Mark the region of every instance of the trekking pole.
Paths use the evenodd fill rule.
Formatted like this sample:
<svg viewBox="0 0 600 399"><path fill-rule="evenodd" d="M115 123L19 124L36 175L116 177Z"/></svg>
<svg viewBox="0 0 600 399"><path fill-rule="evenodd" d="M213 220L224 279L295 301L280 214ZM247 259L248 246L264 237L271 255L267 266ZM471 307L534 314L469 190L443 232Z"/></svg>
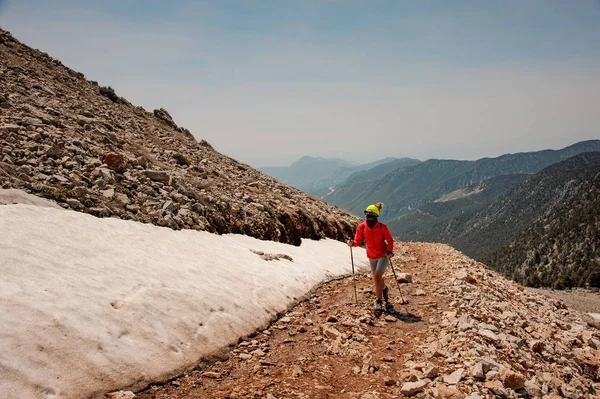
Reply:
<svg viewBox="0 0 600 399"><path fill-rule="evenodd" d="M352 247L350 247L351 260L352 268L352 275L354 284L355 298L356 303L358 306L357 290L355 276L354 268L353 255Z"/></svg>
<svg viewBox="0 0 600 399"><path fill-rule="evenodd" d="M405 303L407 303L404 299L401 290L400 285L398 281L394 267L391 259L389 259L390 264L394 277L395 280L397 284L398 290L399 290L403 305Z"/></svg>

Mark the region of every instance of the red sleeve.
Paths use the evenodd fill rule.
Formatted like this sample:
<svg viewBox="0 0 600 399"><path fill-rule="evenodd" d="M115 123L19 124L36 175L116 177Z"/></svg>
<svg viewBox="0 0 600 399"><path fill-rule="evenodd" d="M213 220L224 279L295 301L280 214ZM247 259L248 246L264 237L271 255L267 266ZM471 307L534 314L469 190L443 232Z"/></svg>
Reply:
<svg viewBox="0 0 600 399"><path fill-rule="evenodd" d="M383 234L387 243L386 253L387 252L393 252L393 247L394 245L393 238L386 224L382 225L383 229Z"/></svg>
<svg viewBox="0 0 600 399"><path fill-rule="evenodd" d="M353 246L360 246L361 242L362 243L364 236L364 222L363 222L358 225L354 240Z"/></svg>

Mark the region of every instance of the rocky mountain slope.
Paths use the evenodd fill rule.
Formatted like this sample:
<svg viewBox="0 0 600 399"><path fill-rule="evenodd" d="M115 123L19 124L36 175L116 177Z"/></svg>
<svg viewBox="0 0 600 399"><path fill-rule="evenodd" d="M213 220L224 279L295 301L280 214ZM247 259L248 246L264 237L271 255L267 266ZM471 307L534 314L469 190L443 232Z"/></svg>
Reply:
<svg viewBox="0 0 600 399"><path fill-rule="evenodd" d="M387 158L373 162L364 164L357 164L342 159L330 158L325 158L305 156L287 167L267 167L259 169L263 172L280 180L285 183L311 194L321 197L330 192L330 187L336 186L352 175L363 171L370 170L384 164L405 165L413 165L419 163L420 161L408 158L395 159L393 158Z"/></svg>
<svg viewBox="0 0 600 399"><path fill-rule="evenodd" d="M428 398L596 398L600 391L600 332L586 316L569 309L562 302L528 291L443 244L408 244L398 246L393 262L398 271L410 272L405 277L413 282L402 285L402 294L410 303L396 306L396 313L375 318L368 309L373 301L372 282L366 274L357 279L359 305L355 304L353 282L350 278L327 283L265 330L243 340L217 358L205 361L182 377L164 385L154 385L134 396L141 399L176 398L304 398L389 399L403 397ZM396 286L391 285L394 302L399 303L400 297ZM385 275L388 284L393 284L390 268ZM134 397L133 393L121 392L122 397Z"/></svg>
<svg viewBox="0 0 600 399"><path fill-rule="evenodd" d="M533 174L548 166L583 152L600 151L600 140L591 140L578 143L557 151L551 150L502 155L496 158L485 158L475 161L464 161L431 159L414 166L399 168L364 184L355 185L351 190L338 190L325 198L328 202L349 210L356 214L361 214L365 204L381 201L387 205L382 216L386 222L425 205L434 202L449 193L484 181L496 176L519 174Z"/></svg>
<svg viewBox="0 0 600 399"><path fill-rule="evenodd" d="M101 87L44 53L22 44L5 31L0 30L0 187L24 189L30 193L56 200L61 206L103 217L116 217L180 229L187 228L222 233L241 233L259 238L298 244L303 237L344 239L350 235L358 219L217 152L204 140L198 142L187 129L177 126L166 110L158 109L151 113L120 98L110 87Z"/></svg>

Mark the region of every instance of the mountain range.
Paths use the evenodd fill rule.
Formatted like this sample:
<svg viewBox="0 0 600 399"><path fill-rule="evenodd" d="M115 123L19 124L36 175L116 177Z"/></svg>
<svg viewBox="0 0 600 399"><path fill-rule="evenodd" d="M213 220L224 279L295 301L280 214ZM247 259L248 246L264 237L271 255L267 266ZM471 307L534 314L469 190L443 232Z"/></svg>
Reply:
<svg viewBox="0 0 600 399"><path fill-rule="evenodd" d="M560 150L547 150L503 155L495 158L484 158L474 161L431 159L412 166L400 166L377 176L362 179L355 177L336 186L334 191L324 198L327 202L348 210L360 216L366 205L380 201L386 203L382 219L388 222L413 210L432 203L457 190L472 188L482 182L498 176L521 174L532 174L550 165L580 153L600 150L600 140L590 140L577 143Z"/></svg>
<svg viewBox="0 0 600 399"><path fill-rule="evenodd" d="M259 170L283 182L315 196L321 197L326 195L334 189L333 187L350 177L357 172L371 170L383 164L404 165L410 165L419 164L419 160L407 158L386 158L369 163L360 164L337 158L328 158L305 156L286 167L267 167L259 168Z"/></svg>

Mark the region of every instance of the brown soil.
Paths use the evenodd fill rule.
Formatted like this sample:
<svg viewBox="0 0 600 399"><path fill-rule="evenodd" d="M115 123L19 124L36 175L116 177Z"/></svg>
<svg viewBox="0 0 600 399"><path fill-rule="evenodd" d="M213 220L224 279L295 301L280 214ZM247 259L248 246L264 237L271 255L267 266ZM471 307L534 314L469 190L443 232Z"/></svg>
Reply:
<svg viewBox="0 0 600 399"><path fill-rule="evenodd" d="M430 334L429 323L434 320L438 322L442 311L447 308L446 301L427 289L435 286L437 264L444 261L426 252L427 246L420 244L409 244L405 257L395 259L396 274L401 271L413 274L413 283L401 285L402 295L410 303L403 305L390 268L386 271L386 280L391 291L390 301L395 304L395 311L378 317L373 315L374 295L369 275L360 275L356 280L359 304L355 303L353 280L348 278L323 285L308 299L300 303L267 329L242 342L228 354L228 359L203 365L186 375L163 385L157 385L137 394L138 398L351 398L378 398L397 397L400 384L407 378L404 363L412 358L413 349L426 343ZM333 340L338 332L345 335L343 340Z"/></svg>

